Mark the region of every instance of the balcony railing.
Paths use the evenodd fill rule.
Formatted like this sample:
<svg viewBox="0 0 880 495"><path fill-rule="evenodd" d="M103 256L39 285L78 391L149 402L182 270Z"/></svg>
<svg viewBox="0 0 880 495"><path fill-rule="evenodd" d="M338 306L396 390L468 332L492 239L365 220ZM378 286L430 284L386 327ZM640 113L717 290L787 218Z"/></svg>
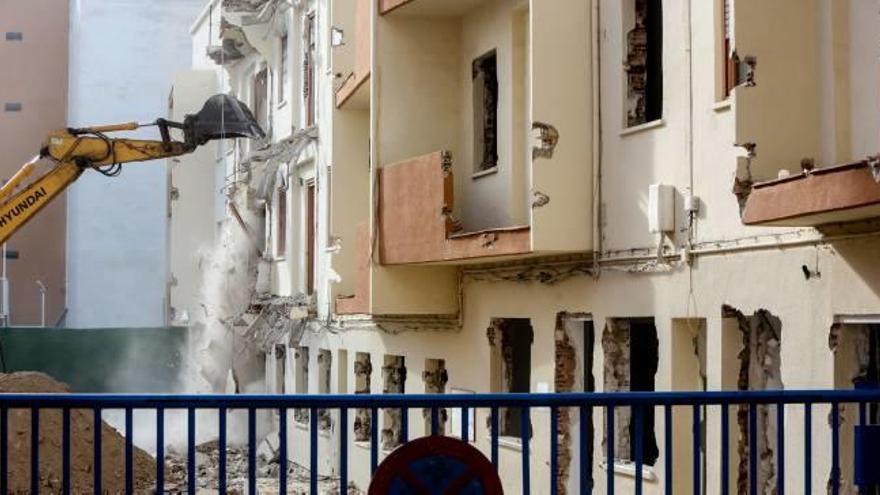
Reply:
<svg viewBox="0 0 880 495"><path fill-rule="evenodd" d="M856 437L855 476L873 476L858 468L877 468L876 446L865 441L877 432L868 432L869 414L874 415L880 398L880 390L710 392L650 392L527 394L363 395L152 395L0 394L0 492L8 494L9 450L8 418L11 410L31 410L30 451L30 493L40 492L39 411L62 410L62 492L71 493L70 410L82 409L95 411L94 446L94 491L100 494L102 477L100 417L103 410L125 411L125 493L133 493L133 410L155 412L157 459L164 458L166 410L186 410L188 493L196 492L196 410L218 411L219 435L219 492L226 492L226 415L235 410L247 411L248 467L248 493L256 493L256 411L265 410L280 411L280 465L287 466L287 411L302 408L310 410L308 434L309 484L311 493L318 494L319 427L317 410L334 410L339 414L338 461L341 493L346 493L349 478L348 421L350 411L363 408L371 412L370 469L374 473L379 463L377 416L380 409L402 409L401 443L407 443L409 409L430 409L430 432L438 435L441 408L461 410L460 438L474 443L469 410L489 410L489 457L497 469L499 465L499 421L501 408L518 408L522 425L529 425L534 410L549 409L549 432L558 432L559 413L566 410L579 418L578 428L570 434L579 437L578 451L572 455L571 475L580 478L580 493L591 493L594 464L604 470L606 493L615 494L615 462L595 464L593 446L588 425L593 425L592 414L605 413L605 459L615 458L615 410L630 409L633 418L634 494L643 493L643 477L645 416L649 410L662 411L664 427L662 450L664 471L660 478L667 494L673 493L673 471L690 462L693 493L728 493L730 484L730 408L739 417L747 412L747 454L749 493L758 493L758 417L775 413L777 446L775 450L777 493L784 493L785 484L796 474L801 475L804 493L824 492L826 488L814 485L812 471L815 460L830 461L829 493L838 494L841 487L841 461L841 404L854 404L860 415L855 425ZM538 438L530 438L531 428L522 427L519 473L506 473L507 482L516 474L521 493L557 493L559 434L549 434L550 487L536 486L530 478L530 466L536 464L530 447ZM721 488L703 488L706 475L701 458L701 436L713 434L702 429L702 422L712 407L720 411L720 448L704 455L720 458L720 480L710 480ZM829 409L830 447L826 453L813 446L813 410L820 405ZM673 438L673 416L683 414L690 420L690 438ZM803 414L803 430L793 432L785 428L786 412L795 410ZM674 460L674 442L691 442L693 455L690 460ZM802 435L803 452L786 452L788 435ZM156 493L164 493L165 464L157 461ZM286 493L287 469L279 469L279 493ZM786 473L786 468L802 466L799 473ZM786 456L800 458L786 463Z"/></svg>

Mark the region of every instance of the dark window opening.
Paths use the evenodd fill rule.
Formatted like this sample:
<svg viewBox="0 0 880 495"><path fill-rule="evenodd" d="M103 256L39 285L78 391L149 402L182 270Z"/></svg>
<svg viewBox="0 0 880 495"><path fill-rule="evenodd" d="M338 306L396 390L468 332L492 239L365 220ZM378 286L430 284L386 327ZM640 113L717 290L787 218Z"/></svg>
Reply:
<svg viewBox="0 0 880 495"><path fill-rule="evenodd" d="M254 115L258 123L263 129L268 131L269 123L268 96L268 69L264 68L256 74L254 78L252 91L253 95L253 105Z"/></svg>
<svg viewBox="0 0 880 495"><path fill-rule="evenodd" d="M498 166L498 92L497 61L496 52L493 50L474 60L472 66L474 125L474 150L475 172L486 170Z"/></svg>
<svg viewBox="0 0 880 495"><path fill-rule="evenodd" d="M513 393L529 393L531 376L531 346L533 342L533 330L528 319L520 319L505 319L500 322L501 338L502 366L502 374L504 382L504 392ZM524 426L529 428L529 437L531 437L531 426L522 424L521 408L504 408L501 415L500 435L518 438L522 437Z"/></svg>
<svg viewBox="0 0 880 495"><path fill-rule="evenodd" d="M315 89L315 70L316 36L316 20L315 13L310 13L306 18L303 60L303 87L304 109L305 114L304 119L304 126L307 127L314 125L316 121Z"/></svg>
<svg viewBox="0 0 880 495"><path fill-rule="evenodd" d="M4 110L7 112L18 112L22 111L22 104L19 102L9 102L4 104Z"/></svg>
<svg viewBox="0 0 880 495"><path fill-rule="evenodd" d="M626 65L628 93L627 126L634 126L662 118L663 90L662 47L663 39L662 28L662 0L634 0L635 25L627 34L628 51Z"/></svg>
<svg viewBox="0 0 880 495"><path fill-rule="evenodd" d="M722 4L722 34L723 32L721 47L722 51L721 55L723 63L723 97L728 97L736 84L736 69L731 44L731 11L730 0L721 0Z"/></svg>
<svg viewBox="0 0 880 495"><path fill-rule="evenodd" d="M280 64L278 87L278 101L281 102L286 101L289 79L288 38L288 34L282 34L280 41Z"/></svg>
<svg viewBox="0 0 880 495"><path fill-rule="evenodd" d="M655 388L655 376L658 366L659 355L658 348L659 344L656 327L653 321L643 320L635 320L631 323L630 334L630 391L648 391L653 392ZM654 429L654 408L645 408L643 415L644 419L643 458L645 465L654 465L659 457L659 450ZM635 439L636 429L635 417L629 426L630 438ZM631 445L630 459L636 459L635 441Z"/></svg>
<svg viewBox="0 0 880 495"><path fill-rule="evenodd" d="M312 182L307 185L306 203L306 230L306 294L313 294L315 287L315 266L316 258L315 254L316 226L316 196L315 183Z"/></svg>
<svg viewBox="0 0 880 495"><path fill-rule="evenodd" d="M21 32L7 32L6 31L5 36L6 41L23 41L23 33Z"/></svg>
<svg viewBox="0 0 880 495"><path fill-rule="evenodd" d="M280 257L285 256L286 248L287 203L286 187L279 187L276 191L276 228L275 232L276 256Z"/></svg>

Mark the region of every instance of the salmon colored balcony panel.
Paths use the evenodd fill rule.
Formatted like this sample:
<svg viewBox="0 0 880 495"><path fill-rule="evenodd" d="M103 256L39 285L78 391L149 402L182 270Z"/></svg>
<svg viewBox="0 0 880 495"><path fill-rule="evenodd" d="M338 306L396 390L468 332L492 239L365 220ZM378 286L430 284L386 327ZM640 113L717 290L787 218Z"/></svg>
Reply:
<svg viewBox="0 0 880 495"><path fill-rule="evenodd" d="M415 0L379 0L379 10L380 14L385 14L390 12L395 9Z"/></svg>
<svg viewBox="0 0 880 495"><path fill-rule="evenodd" d="M379 172L379 224L380 228L379 245L382 264L398 264L444 262L524 254L530 253L530 237L529 227L515 227L452 235L452 221L448 213L453 210L453 179L448 154L440 151L383 167Z"/></svg>
<svg viewBox="0 0 880 495"><path fill-rule="evenodd" d="M365 109L369 107L369 86L370 72L361 74L355 73L350 74L341 87L336 92L336 104L337 108Z"/></svg>
<svg viewBox="0 0 880 495"><path fill-rule="evenodd" d="M353 71L345 80L341 87L336 92L336 104L337 108L347 107L364 109L369 107L369 85L365 83L369 81L371 70L371 51L370 36L371 0L357 0L354 53L355 57Z"/></svg>
<svg viewBox="0 0 880 495"><path fill-rule="evenodd" d="M336 299L336 314L364 314L369 313L370 268L370 241L369 224L365 222L358 225L357 232L356 246L357 252L357 275L355 295L339 296Z"/></svg>
<svg viewBox="0 0 880 495"><path fill-rule="evenodd" d="M874 177L869 160L855 163L818 169L784 178L755 184L748 198L743 215L743 222L747 225L803 226L815 226L832 223L856 221L880 216L880 184Z"/></svg>

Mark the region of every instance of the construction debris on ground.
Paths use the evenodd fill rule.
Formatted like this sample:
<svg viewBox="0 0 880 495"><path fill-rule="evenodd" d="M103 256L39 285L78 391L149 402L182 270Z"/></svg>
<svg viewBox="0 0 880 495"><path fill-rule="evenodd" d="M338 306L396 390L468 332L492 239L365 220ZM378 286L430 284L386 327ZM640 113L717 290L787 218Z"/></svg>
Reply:
<svg viewBox="0 0 880 495"><path fill-rule="evenodd" d="M94 474L93 469L94 418L92 411L70 410L70 428L71 454L70 461L72 493L93 493ZM9 410L8 423L8 484L10 493L25 494L30 492L31 410ZM40 492L45 493L60 493L62 488L62 412L58 410L41 410L39 420ZM102 421L102 488L105 493L121 493L125 491L124 462L125 438L107 423ZM0 393L70 393L69 387L44 374L36 372L19 372L0 375ZM133 456L135 489L140 493L154 486L156 468L155 459L143 450L135 448Z"/></svg>
<svg viewBox="0 0 880 495"><path fill-rule="evenodd" d="M269 436L259 446L257 453L256 481L257 493L278 493L280 464L277 433ZM196 445L197 491L203 492L217 489L219 469L219 443L215 440ZM247 494L248 466L248 448L244 446L227 446L226 452L227 474L227 491L231 494ZM165 457L166 473L166 481L165 488L168 493L177 493L185 491L188 485L187 476L187 453L172 451ZM296 495L310 493L310 473L307 468L292 462L288 462L287 477L287 492ZM319 494L339 494L339 479L335 477L319 476ZM365 493L352 484L348 484L348 495L359 495Z"/></svg>

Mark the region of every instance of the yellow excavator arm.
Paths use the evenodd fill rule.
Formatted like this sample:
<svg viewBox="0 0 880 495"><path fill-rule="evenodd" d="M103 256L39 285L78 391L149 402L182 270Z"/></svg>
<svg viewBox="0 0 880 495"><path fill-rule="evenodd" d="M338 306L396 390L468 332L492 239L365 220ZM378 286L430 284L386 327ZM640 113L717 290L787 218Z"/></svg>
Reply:
<svg viewBox="0 0 880 495"><path fill-rule="evenodd" d="M110 176L118 175L122 164L173 157L191 153L199 146L211 140L242 137L254 139L265 137L246 105L227 95L217 95L209 99L199 113L187 116L182 124L161 119L148 125L159 126L162 140L143 140L107 137L106 133L135 130L145 125L133 123L57 131L49 134L38 157L26 164L0 188L0 244L6 241L89 168ZM52 169L38 177L33 177L41 158L53 161ZM184 141L173 141L170 137L170 129L183 130Z"/></svg>

